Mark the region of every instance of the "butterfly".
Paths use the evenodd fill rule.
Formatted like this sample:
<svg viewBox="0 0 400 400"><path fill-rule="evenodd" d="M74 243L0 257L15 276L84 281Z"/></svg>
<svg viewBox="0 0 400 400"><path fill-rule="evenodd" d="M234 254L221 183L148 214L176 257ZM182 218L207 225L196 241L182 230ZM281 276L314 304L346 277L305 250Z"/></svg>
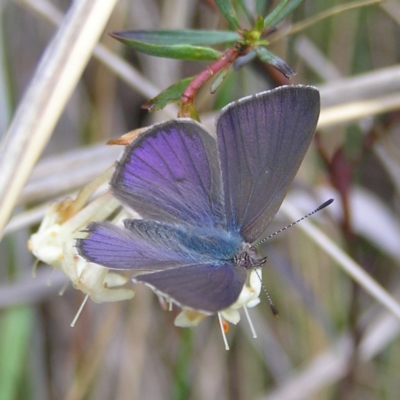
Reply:
<svg viewBox="0 0 400 400"><path fill-rule="evenodd" d="M106 222L88 224L88 238L77 240L78 253L85 259L112 269L146 271L135 276L133 281L145 283L157 292L169 297L176 305L210 313L216 313L229 307L237 300L246 281L249 270L263 265L266 259L259 255L254 245L276 214L298 170L313 137L319 115L320 105L319 91L312 86L284 86L233 102L223 109L216 122L216 136L209 133L202 125L191 119L175 119L154 125L139 135L127 148L115 171L110 183L113 194L123 205L136 211L143 219L125 219L122 227Z"/></svg>

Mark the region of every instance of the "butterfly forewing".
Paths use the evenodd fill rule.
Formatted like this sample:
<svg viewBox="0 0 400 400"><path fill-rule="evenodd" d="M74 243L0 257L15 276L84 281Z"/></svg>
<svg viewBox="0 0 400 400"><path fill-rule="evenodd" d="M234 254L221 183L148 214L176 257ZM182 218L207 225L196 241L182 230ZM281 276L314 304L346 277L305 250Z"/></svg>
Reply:
<svg viewBox="0 0 400 400"><path fill-rule="evenodd" d="M221 177L215 139L197 123L191 120L182 119L170 121L153 126L132 143L127 149L112 179L111 186L116 197L140 214L143 218L166 222L195 225L212 226L223 223L221 187Z"/></svg>
<svg viewBox="0 0 400 400"><path fill-rule="evenodd" d="M229 230L239 231L247 242L252 243L258 238L272 220L280 206L312 140L319 114L319 93L315 88L304 86L287 86L241 100L228 106L223 111L217 122L217 136L220 155L225 206Z"/></svg>

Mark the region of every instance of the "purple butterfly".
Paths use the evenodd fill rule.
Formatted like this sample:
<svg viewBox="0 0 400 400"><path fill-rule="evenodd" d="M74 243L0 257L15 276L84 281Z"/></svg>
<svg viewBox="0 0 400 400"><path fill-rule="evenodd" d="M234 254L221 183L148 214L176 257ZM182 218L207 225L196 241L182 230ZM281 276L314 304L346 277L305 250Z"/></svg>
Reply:
<svg viewBox="0 0 400 400"><path fill-rule="evenodd" d="M195 121L188 119L178 119L154 125L136 138L127 148L111 180L111 187L114 194L123 204L139 213L143 219L126 219L123 228L107 223L93 223L88 226L89 238L77 240L78 253L89 261L114 269L141 271L149 272L135 276L134 282L142 282L171 298L178 305L212 313L226 309L237 300L246 280L249 268L262 266L266 260L257 254L254 244L274 217L280 206L311 142L317 123L320 108L319 91L310 86L285 86L234 102L223 109L217 121L216 138Z"/></svg>

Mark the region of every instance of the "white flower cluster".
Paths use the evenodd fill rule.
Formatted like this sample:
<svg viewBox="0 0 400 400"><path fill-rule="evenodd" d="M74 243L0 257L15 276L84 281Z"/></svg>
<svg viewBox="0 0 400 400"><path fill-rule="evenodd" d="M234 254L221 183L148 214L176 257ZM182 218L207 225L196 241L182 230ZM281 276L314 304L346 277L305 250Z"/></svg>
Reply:
<svg viewBox="0 0 400 400"><path fill-rule="evenodd" d="M61 202L52 204L48 210L37 232L31 236L28 242L28 248L39 260L63 272L72 283L74 287L87 295L95 302L111 302L131 299L135 295L133 290L120 287L127 283L128 278L118 273L112 272L107 268L87 261L78 255L74 244L76 239L85 235L83 231L89 222L96 221L104 221L120 207L120 203L107 191L88 203L82 200L82 196L78 196L75 200L67 199ZM86 195L87 190L80 192Z"/></svg>

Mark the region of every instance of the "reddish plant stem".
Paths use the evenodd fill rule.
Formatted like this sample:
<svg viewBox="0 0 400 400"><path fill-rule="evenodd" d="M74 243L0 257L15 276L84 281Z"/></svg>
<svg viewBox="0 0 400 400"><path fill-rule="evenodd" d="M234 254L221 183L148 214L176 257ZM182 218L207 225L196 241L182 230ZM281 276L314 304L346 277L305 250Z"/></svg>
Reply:
<svg viewBox="0 0 400 400"><path fill-rule="evenodd" d="M234 62L238 57L245 54L248 50L247 46L243 46L239 44L224 52L220 59L215 62L209 66L195 77L187 87L183 93L181 97L181 101L182 105L192 103L195 96L199 88L207 81L213 76L224 68L228 66Z"/></svg>

